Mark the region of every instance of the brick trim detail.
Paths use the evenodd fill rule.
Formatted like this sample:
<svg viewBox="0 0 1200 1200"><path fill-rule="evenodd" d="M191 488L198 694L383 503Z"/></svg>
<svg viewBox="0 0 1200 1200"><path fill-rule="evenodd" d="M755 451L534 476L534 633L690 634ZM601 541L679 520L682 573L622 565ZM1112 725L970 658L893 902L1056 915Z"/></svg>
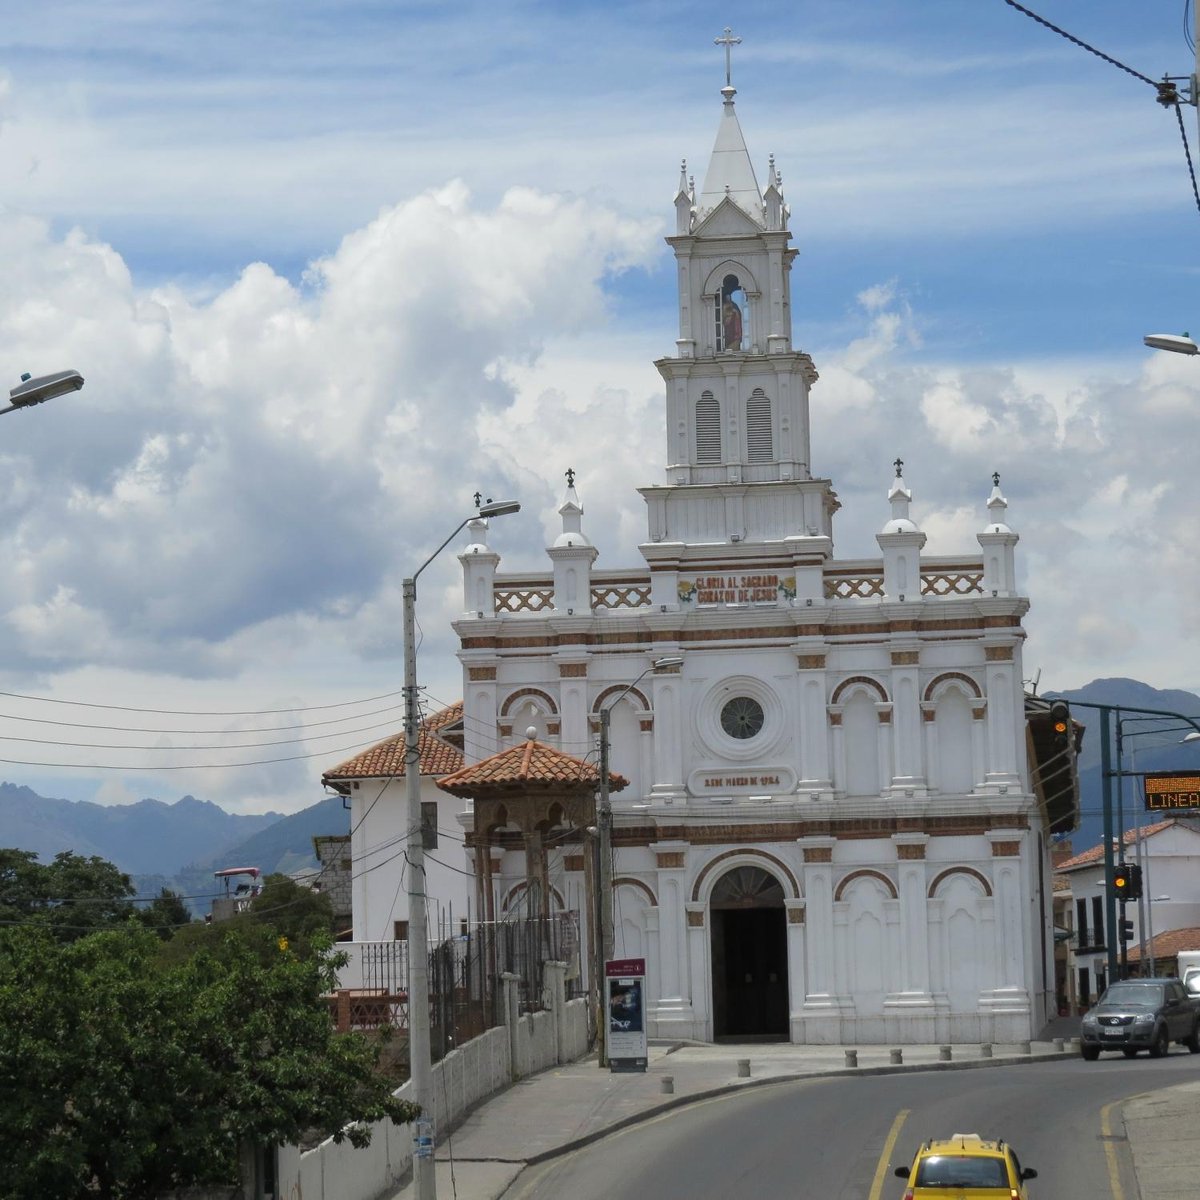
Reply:
<svg viewBox="0 0 1200 1200"><path fill-rule="evenodd" d="M468 681L472 682L495 681L497 677L497 670L496 666L468 666Z"/></svg>
<svg viewBox="0 0 1200 1200"><path fill-rule="evenodd" d="M826 655L822 654L797 654L797 667L802 670L823 670L826 665Z"/></svg>
<svg viewBox="0 0 1200 1200"><path fill-rule="evenodd" d="M926 848L924 844L906 844L902 843L897 846L897 859L902 861L907 860L911 861L924 860L926 856L925 852Z"/></svg>
<svg viewBox="0 0 1200 1200"><path fill-rule="evenodd" d="M671 851L669 852L660 852L656 853L656 867L659 869L682 869L685 865L685 854L681 851Z"/></svg>
<svg viewBox="0 0 1200 1200"><path fill-rule="evenodd" d="M985 660L988 662L1007 662L1013 660L1013 646L985 646Z"/></svg>
<svg viewBox="0 0 1200 1200"><path fill-rule="evenodd" d="M642 893L650 906L657 907L658 902L654 892L645 882L630 876L614 877L613 884L614 891L618 886L629 886Z"/></svg>
<svg viewBox="0 0 1200 1200"><path fill-rule="evenodd" d="M857 685L861 685L874 692L880 702L888 702L889 698L885 688L881 682L869 676L861 675L857 675L846 678L838 684L833 693L830 703L835 704L839 703L842 696L848 689Z"/></svg>
<svg viewBox="0 0 1200 1200"><path fill-rule="evenodd" d="M979 883L983 889L985 896L991 897L993 893L990 882L983 874L974 868L963 866L949 868L941 872L933 879L928 888L928 898L934 898L939 887L949 877L960 874L969 876Z"/></svg>
<svg viewBox="0 0 1200 1200"><path fill-rule="evenodd" d="M693 911L689 910L686 915L687 917L687 926L691 928L703 928L705 923L705 915L703 911Z"/></svg>
<svg viewBox="0 0 1200 1200"><path fill-rule="evenodd" d="M587 663L560 663L558 669L560 678L586 678L588 669Z"/></svg>
<svg viewBox="0 0 1200 1200"><path fill-rule="evenodd" d="M913 650L905 650L901 651L892 651L890 657L892 666L918 665L919 661L919 651Z"/></svg>
<svg viewBox="0 0 1200 1200"><path fill-rule="evenodd" d="M582 872L585 868L585 860L583 854L571 854L563 856L563 866L565 871L572 872Z"/></svg>
<svg viewBox="0 0 1200 1200"><path fill-rule="evenodd" d="M1020 853L1020 843L1017 841L994 841L991 848L993 857L1018 857Z"/></svg>
<svg viewBox="0 0 1200 1200"><path fill-rule="evenodd" d="M693 886L691 900L698 902L701 898L700 893L703 882L719 864L734 857L761 859L772 865L777 873L781 874L786 885L790 885L792 892L791 898L800 899L802 894L796 877L787 865L777 857L764 851L747 847L728 850L718 855L707 863L697 876Z"/></svg>
<svg viewBox="0 0 1200 1200"><path fill-rule="evenodd" d="M802 852L805 864L810 864L832 863L832 847L819 847L803 847Z"/></svg>
<svg viewBox="0 0 1200 1200"><path fill-rule="evenodd" d="M838 902L842 900L845 889L856 880L862 878L872 878L884 884L893 900L898 899L898 895L895 884L888 876L879 871L867 868L863 868L852 871L840 880L834 892L834 901Z"/></svg>
<svg viewBox="0 0 1200 1200"><path fill-rule="evenodd" d="M540 689L531 687L525 687L510 693L503 702L500 711L501 716L508 716L512 708L517 701L525 697L533 697L541 699L547 706L548 714L558 715L558 708L556 702L548 693Z"/></svg>
<svg viewBox="0 0 1200 1200"><path fill-rule="evenodd" d="M977 682L970 676L961 672L945 672L932 679L925 690L923 697L924 701L931 701L936 690L943 685L952 681L959 682L965 685L969 691L970 695L977 699L982 699L982 692Z"/></svg>

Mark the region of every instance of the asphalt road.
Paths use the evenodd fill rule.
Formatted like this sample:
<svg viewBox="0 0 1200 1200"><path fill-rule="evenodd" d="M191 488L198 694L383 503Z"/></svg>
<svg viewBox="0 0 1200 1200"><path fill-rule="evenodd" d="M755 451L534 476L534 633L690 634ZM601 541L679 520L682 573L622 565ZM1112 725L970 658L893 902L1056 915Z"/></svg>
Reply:
<svg viewBox="0 0 1200 1200"><path fill-rule="evenodd" d="M1023 1166L1037 1168L1039 1177L1029 1184L1031 1200L1136 1200L1138 1194L1119 1118L1121 1100L1200 1077L1200 1059L1175 1046L1164 1061L1104 1056L1097 1063L1069 1060L970 1071L937 1071L868 1077L829 1077L767 1086L687 1106L612 1135L567 1156L527 1169L514 1181L504 1200L725 1200L898 1200L904 1189L891 1167L909 1163L921 1139L964 1131L1002 1137L1014 1147Z"/></svg>

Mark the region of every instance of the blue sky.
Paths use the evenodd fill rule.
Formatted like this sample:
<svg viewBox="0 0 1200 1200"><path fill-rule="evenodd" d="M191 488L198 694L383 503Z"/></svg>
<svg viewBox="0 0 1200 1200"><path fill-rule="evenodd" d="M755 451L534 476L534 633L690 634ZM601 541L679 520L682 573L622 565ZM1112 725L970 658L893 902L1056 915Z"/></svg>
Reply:
<svg viewBox="0 0 1200 1200"><path fill-rule="evenodd" d="M872 556L894 456L902 455L932 554L971 550L993 470L1002 471L1031 609L1026 665L1053 688L1124 673L1164 687L1200 687L1193 468L1198 364L1142 348L1145 331L1200 329L1195 287L1200 228L1175 116L1155 103L1153 89L1048 31L1000 0L803 0L792 6L687 4L50 2L9 11L0 34L0 379L75 365L89 381L80 395L10 419L0 443L0 539L12 568L0 591L0 690L56 700L215 713L311 709L399 688L398 579L452 528L474 489L521 495L526 511L494 533L509 568L536 569L555 530L562 471L574 465L601 567L634 566L645 517L634 488L661 478L662 396L652 360L673 350L674 272L665 244L681 157L702 177L718 121L724 61L712 39L732 24L738 112L761 182L774 153L792 212L795 343L815 356L814 468L839 488L838 554ZM53 794L114 801L191 792L236 808L295 808L316 799L318 773L370 732L297 747L314 758L247 769L146 770L169 752L128 752L139 771L89 769L111 751L0 742L0 775ZM1151 78L1192 71L1183 1L1042 0L1039 14ZM424 584L422 672L437 699L458 698L450 635L458 566L448 551ZM44 716L44 703L13 700L7 715ZM1186 107L1183 124L1198 159L1197 110Z"/></svg>

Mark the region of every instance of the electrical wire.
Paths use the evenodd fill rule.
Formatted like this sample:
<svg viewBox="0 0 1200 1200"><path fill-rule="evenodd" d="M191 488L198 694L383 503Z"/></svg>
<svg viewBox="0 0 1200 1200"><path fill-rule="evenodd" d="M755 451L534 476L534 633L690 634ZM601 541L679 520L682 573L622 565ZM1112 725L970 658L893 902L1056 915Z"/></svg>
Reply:
<svg viewBox="0 0 1200 1200"><path fill-rule="evenodd" d="M229 734L283 732L299 729L310 729L383 714L402 712L402 706L396 705L343 717L297 724L258 727L253 729L225 730L212 730L184 728L109 725L93 723L60 721L49 718L32 717L0 713L0 721L13 721L69 728L103 730L115 732L175 734L222 736Z"/></svg>
<svg viewBox="0 0 1200 1200"><path fill-rule="evenodd" d="M313 706L296 706L279 709L255 710L177 710L153 708L143 708L91 702L58 699L5 691L0 691L0 697L14 698L48 704L65 705L105 710L178 716L248 716L281 715L291 713L326 711L389 699L403 695L402 690L354 700Z"/></svg>

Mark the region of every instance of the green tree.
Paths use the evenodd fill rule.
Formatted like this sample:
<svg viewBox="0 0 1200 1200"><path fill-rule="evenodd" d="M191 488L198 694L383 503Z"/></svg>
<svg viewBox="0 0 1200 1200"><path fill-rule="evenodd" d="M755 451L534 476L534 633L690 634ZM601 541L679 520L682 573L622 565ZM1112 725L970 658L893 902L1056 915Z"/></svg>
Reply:
<svg viewBox="0 0 1200 1200"><path fill-rule="evenodd" d="M334 931L334 915L330 898L281 874L271 874L266 877L259 895L251 902L248 916L254 923L263 925L279 936L287 938L292 948L300 953L306 953L314 941L329 941Z"/></svg>
<svg viewBox="0 0 1200 1200"><path fill-rule="evenodd" d="M189 910L179 894L165 887L160 890L160 894L149 904L139 908L137 915L140 923L151 929L164 941L169 940L178 930L191 924L193 920Z"/></svg>
<svg viewBox="0 0 1200 1200"><path fill-rule="evenodd" d="M244 1140L266 1145L295 1141L307 1130L364 1145L370 1134L363 1122L383 1118L408 1122L418 1110L390 1094L390 1085L375 1070L378 1051L360 1035L335 1033L324 995L333 985L333 961L324 953L300 957L271 940L271 930L230 922L184 960L175 962L153 932L133 924L62 943L49 928L25 926L0 929L0 1164L0 1196L7 1200L146 1200L169 1188L234 1181L237 1147Z"/></svg>
<svg viewBox="0 0 1200 1200"><path fill-rule="evenodd" d="M0 921L7 923L31 921L46 925L60 941L71 941L90 933L128 920L136 910L130 898L136 893L130 878L111 863L97 856L84 857L69 851L58 853L50 864L41 864L32 852L13 849L0 849Z"/></svg>

